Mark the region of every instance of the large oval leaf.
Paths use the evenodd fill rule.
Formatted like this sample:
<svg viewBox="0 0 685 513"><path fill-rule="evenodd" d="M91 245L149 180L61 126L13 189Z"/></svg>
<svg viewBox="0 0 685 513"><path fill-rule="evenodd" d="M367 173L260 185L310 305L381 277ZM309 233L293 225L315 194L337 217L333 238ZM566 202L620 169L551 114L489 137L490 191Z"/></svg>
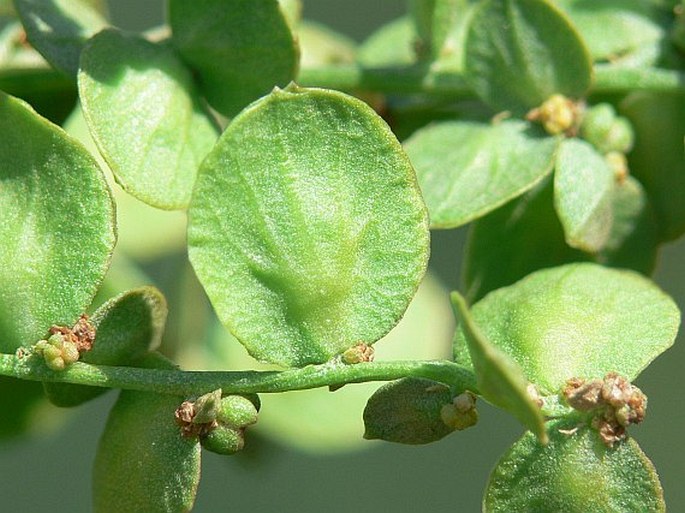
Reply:
<svg viewBox="0 0 685 513"><path fill-rule="evenodd" d="M284 86L295 77L298 65L299 51L287 22L276 0L197 0L190 2L186 0L170 0L169 5L169 19L173 33L173 41L184 60L197 72L203 92L212 106L226 116L233 116L249 103L267 93L275 86Z"/></svg>
<svg viewBox="0 0 685 513"><path fill-rule="evenodd" d="M510 111L519 116L545 101L553 94L558 93L573 98L582 98L590 85L591 73L591 62L589 54L578 35L565 16L546 0L486 0L474 13L467 35L465 63L467 75L476 93L494 109Z"/></svg>
<svg viewBox="0 0 685 513"><path fill-rule="evenodd" d="M452 228L462 225L482 216L532 187L552 170L557 142L555 138L548 137L527 123L514 120L508 120L491 124L464 121L454 121L431 125L415 133L405 144L406 151L415 167L421 188L429 210L432 228Z"/></svg>
<svg viewBox="0 0 685 513"><path fill-rule="evenodd" d="M232 122L201 168L189 213L189 255L195 269L221 319L257 359L294 366L327 361L332 356L360 342L373 343L387 333L402 316L424 272L428 255L427 215L410 163L388 127L365 103L341 93L293 87L275 92L251 106Z"/></svg>
<svg viewBox="0 0 685 513"><path fill-rule="evenodd" d="M501 459L492 473L485 494L483 511L487 513L535 512L540 513L617 513L654 513L665 512L662 489L654 467L634 440L629 439L610 449L604 446L595 431L585 428L575 429L573 424L555 422L550 429L550 443L546 446L541 445L530 433L526 433Z"/></svg>
<svg viewBox="0 0 685 513"><path fill-rule="evenodd" d="M652 282L633 272L608 269L595 264L579 263L538 271L511 286L494 291L473 306L473 317L490 341L518 362L529 381L539 386L543 393L557 393L569 378L602 378L609 372L617 372L631 381L657 356L673 343L679 326L680 314L676 304ZM458 332L455 341L457 349L466 346L465 334Z"/></svg>
<svg viewBox="0 0 685 513"><path fill-rule="evenodd" d="M613 220L612 203L612 194L614 190L614 174L605 160L589 143L576 139L566 139L561 145L556 164L554 179L554 197L555 209L563 226L566 240L570 246L594 253L603 249L610 235Z"/></svg>
<svg viewBox="0 0 685 513"><path fill-rule="evenodd" d="M115 241L114 208L109 190L101 171L94 160L82 146L70 138L60 129L39 116L25 103L0 92L0 210L2 217L0 232L0 351L11 352L23 345L30 345L45 336L51 325L56 324L71 326L90 304L107 269Z"/></svg>
<svg viewBox="0 0 685 513"><path fill-rule="evenodd" d="M128 35L114 29L107 29L90 40L83 52L78 80L83 112L94 140L119 183L131 194L150 205L167 209L185 208L188 204L198 167L215 142L218 132L214 122L201 104L195 91L190 72L176 56L172 48L164 43L153 43L134 35Z"/></svg>
<svg viewBox="0 0 685 513"><path fill-rule="evenodd" d="M93 478L94 512L99 513L143 512L158 513L185 513L192 509L200 477L200 444L197 438L184 438L173 414L184 399L180 397L143 392L123 390L111 411L103 434L99 443L94 465ZM148 359L144 362L146 367L173 368L169 363Z"/></svg>
<svg viewBox="0 0 685 513"><path fill-rule="evenodd" d="M31 45L39 51L51 65L75 79L79 68L79 57L84 45L88 39L106 26L107 22L98 10L87 0L13 0Z"/></svg>

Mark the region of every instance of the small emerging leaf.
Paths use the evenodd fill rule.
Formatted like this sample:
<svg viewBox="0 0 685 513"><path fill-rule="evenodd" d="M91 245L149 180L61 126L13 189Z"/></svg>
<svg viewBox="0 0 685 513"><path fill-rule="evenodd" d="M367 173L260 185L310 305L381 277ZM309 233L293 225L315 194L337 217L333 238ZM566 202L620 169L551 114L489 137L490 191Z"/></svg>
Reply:
<svg viewBox="0 0 685 513"><path fill-rule="evenodd" d="M538 271L512 285L490 293L472 307L472 315L492 344L515 360L521 367L527 379L538 386L543 395L557 393L570 378L603 378L608 372L616 372L631 381L658 355L673 344L680 321L680 314L676 304L651 281L634 272L609 269L591 263L579 263ZM465 334L458 332L454 342L457 348L466 346Z"/></svg>
<svg viewBox="0 0 685 513"><path fill-rule="evenodd" d="M324 362L353 345L378 341L400 320L424 273L428 254L427 214L410 163L388 126L365 104L340 92L292 87L271 93L235 118L202 165L191 204L188 231L190 259L221 320L257 359L293 366Z"/></svg>
<svg viewBox="0 0 685 513"><path fill-rule="evenodd" d="M96 338L92 349L82 354L80 360L87 363L106 365L128 365L141 358L147 353L156 349L160 344L167 315L167 307L165 297L154 287L143 287L123 293L99 307L90 320L96 328ZM60 406L76 406L109 390L104 388L58 383L44 383L46 393L53 404Z"/></svg>
<svg viewBox="0 0 685 513"><path fill-rule="evenodd" d="M87 151L59 128L39 116L26 103L0 92L0 210L2 217L0 228L0 348L6 354L22 346L30 346L45 336L52 325L72 325L90 304L106 272L115 241L114 208L108 186L100 169Z"/></svg>
<svg viewBox="0 0 685 513"><path fill-rule="evenodd" d="M588 52L576 31L562 13L547 0L485 0L474 12L467 35L465 64L467 75L475 92L487 103L496 110L509 111L516 115L522 115L541 104L556 92L573 99L583 98L590 84L591 78L591 61Z"/></svg>
<svg viewBox="0 0 685 513"><path fill-rule="evenodd" d="M201 104L194 87L191 75L169 46L163 43L155 43L110 28L98 34L89 41L83 52L78 80L83 112L92 135L100 151L122 187L140 200L157 207L167 209L187 208L199 165L216 141L217 128L210 115Z"/></svg>
<svg viewBox="0 0 685 513"><path fill-rule="evenodd" d="M152 513L185 513L192 509L200 476L200 444L197 438L184 438L174 418L174 412L184 398L145 392L123 390L110 414L96 454L93 479L94 509L96 513L147 512ZM147 359L145 367L174 368L171 364Z"/></svg>
<svg viewBox="0 0 685 513"><path fill-rule="evenodd" d="M513 415L537 436L544 445L547 441L547 435L539 405L535 404L528 392L529 384L520 366L513 359L491 343L485 336L471 315L463 298L457 292L453 292L451 297L455 312L458 317L460 330L464 335L472 361L480 394L491 403L504 409Z"/></svg>
<svg viewBox="0 0 685 513"><path fill-rule="evenodd" d="M277 0L172 0L169 3L169 20L173 33L173 42L183 59L197 72L201 88L209 103L217 110L226 116L232 117L250 103L277 86L285 86L294 78L298 67L299 50Z"/></svg>
<svg viewBox="0 0 685 513"><path fill-rule="evenodd" d="M550 427L550 443L546 446L541 445L530 433L526 433L501 459L492 473L485 494L483 512L488 513L505 513L529 511L539 513L614 513L618 512L633 513L662 513L666 511L662 489L654 467L633 439L629 439L611 448L605 447L594 430L562 422L554 422Z"/></svg>
<svg viewBox="0 0 685 513"><path fill-rule="evenodd" d="M465 121L453 121L434 124L418 131L405 143L405 148L416 170L420 185L429 210L432 228L455 228L482 216L531 188L552 170L558 140L544 135L541 131L522 121L507 120L490 124Z"/></svg>
<svg viewBox="0 0 685 513"><path fill-rule="evenodd" d="M452 403L452 394L449 388L445 385L421 378L405 378L384 385L375 392L368 402L364 410L365 438L369 440L377 439L406 444L426 444L439 440L452 432L454 428L447 425L440 416L443 407Z"/></svg>
<svg viewBox="0 0 685 513"><path fill-rule="evenodd" d="M82 50L87 40L102 29L107 26L107 22L89 0L13 0L31 45L42 54L48 62L74 79L76 78L79 67L79 58Z"/></svg>
<svg viewBox="0 0 685 513"><path fill-rule="evenodd" d="M602 250L610 236L613 219L611 197L614 187L614 174L605 160L589 143L575 139L566 139L561 145L556 164L554 187L555 208L565 232L566 240L570 246L593 253Z"/></svg>

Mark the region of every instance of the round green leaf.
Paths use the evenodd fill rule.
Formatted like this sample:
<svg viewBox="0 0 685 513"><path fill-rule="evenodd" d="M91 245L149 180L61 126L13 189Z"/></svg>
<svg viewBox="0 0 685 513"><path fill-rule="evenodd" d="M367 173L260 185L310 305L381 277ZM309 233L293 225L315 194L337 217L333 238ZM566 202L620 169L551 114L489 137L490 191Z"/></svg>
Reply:
<svg viewBox="0 0 685 513"><path fill-rule="evenodd" d="M468 235L461 275L466 297L474 303L489 292L504 286L510 285L536 270L591 258L585 253L572 248L566 244L562 227L554 210L552 181L548 179L515 200L510 202L472 224Z"/></svg>
<svg viewBox="0 0 685 513"><path fill-rule="evenodd" d="M211 117L201 104L195 92L191 74L167 44L150 42L137 36L126 34L114 29L107 29L90 40L83 51L78 79L83 111L91 133L100 151L122 187L137 198L153 206L168 209L185 208L188 204L199 165L216 141L217 129Z"/></svg>
<svg viewBox="0 0 685 513"><path fill-rule="evenodd" d="M584 0L556 0L556 4L567 14L583 38L594 60L608 60L613 62L645 45L656 42L664 36L664 30L659 19L663 17L663 12L653 3L640 0L604 0L600 1Z"/></svg>
<svg viewBox="0 0 685 513"><path fill-rule="evenodd" d="M197 438L183 438L173 414L184 399L176 396L124 390L111 411L96 454L93 478L94 512L99 513L143 512L156 513L183 513L192 509L200 477L200 445ZM158 368L174 368L168 364L162 365L156 362L154 366Z"/></svg>
<svg viewBox="0 0 685 513"><path fill-rule="evenodd" d="M418 131L405 142L405 148L416 170L418 179L429 211L432 228L453 228L467 223L489 212L531 188L552 170L555 152L558 145L557 139L545 135L524 121L506 120L498 123L490 124L465 121L454 121L434 124Z"/></svg>
<svg viewBox="0 0 685 513"><path fill-rule="evenodd" d="M658 355L673 344L680 321L680 313L675 303L652 282L634 272L609 269L591 263L577 263L539 271L510 286L492 292L472 307L473 318L489 340L518 363L529 381L539 386L542 393L549 394L558 392L569 378L601 378L609 372L617 372L631 381ZM455 341L456 347L466 347L464 333L458 332Z"/></svg>
<svg viewBox="0 0 685 513"><path fill-rule="evenodd" d="M530 433L526 433L501 459L492 473L485 494L483 511L487 513L535 512L540 513L617 513L657 513L666 511L661 486L654 467L633 439L629 439L610 448L604 446L594 430L586 428L575 429L573 424L555 422L550 429L550 443L546 446L541 445Z"/></svg>
<svg viewBox="0 0 685 513"><path fill-rule="evenodd" d="M554 198L555 208L564 230L567 243L573 247L594 253L602 249L610 236L613 219L612 204L612 195L614 188L614 174L605 160L589 143L576 139L568 139L562 142L556 164L554 186Z"/></svg>
<svg viewBox="0 0 685 513"><path fill-rule="evenodd" d="M203 93L214 108L226 116L233 116L252 101L267 93L276 86L284 86L296 76L299 57L299 50L277 0L170 0L169 5L169 19L173 33L173 41L182 57L197 73Z"/></svg>
<svg viewBox="0 0 685 513"><path fill-rule="evenodd" d="M52 324L71 326L90 304L106 272L115 241L114 208L109 190L101 171L94 160L83 147L58 128L39 116L25 103L0 92L0 211L2 215L0 226L0 326L2 352L12 352L20 346L30 346L46 335Z"/></svg>
<svg viewBox="0 0 685 513"><path fill-rule="evenodd" d="M465 64L467 76L475 92L487 103L496 110L507 110L516 115L523 115L556 93L573 98L582 98L591 83L591 63L590 56L579 36L564 15L546 0L486 0L476 9L467 34Z"/></svg>
<svg viewBox="0 0 685 513"><path fill-rule="evenodd" d="M628 156L630 172L641 181L653 205L660 230L660 238L665 241L672 240L685 233L685 194L685 151L683 138L685 134L685 94L641 93L632 93L621 104L621 114L629 118L635 130L635 146Z"/></svg>
<svg viewBox="0 0 685 513"><path fill-rule="evenodd" d="M372 343L386 334L401 318L426 268L429 238L427 215L411 165L387 125L363 102L338 92L291 87L275 92L252 105L233 121L202 165L190 207L188 234L190 259L221 320L257 359L294 366L323 362L359 342Z"/></svg>
<svg viewBox="0 0 685 513"><path fill-rule="evenodd" d="M458 292L452 292L451 299L457 316L459 320L459 328L465 339L476 376L479 392L485 399L511 413L538 437L542 443L546 443L548 438L540 408L533 400L528 392L528 382L520 366L508 355L490 342L476 323L468 309L464 299Z"/></svg>
<svg viewBox="0 0 685 513"><path fill-rule="evenodd" d="M87 363L106 365L127 365L159 347L167 316L167 305L164 297L155 287L142 287L121 294L102 305L92 316L91 321L96 329L96 338L92 349L82 354L80 360ZM45 390L52 403L61 406L76 406L107 391L105 388L56 383L44 383Z"/></svg>
<svg viewBox="0 0 685 513"><path fill-rule="evenodd" d="M14 4L21 19L31 45L39 51L51 65L75 79L79 68L79 60L80 54L87 40L103 28L107 26L107 22L89 0L14 0Z"/></svg>

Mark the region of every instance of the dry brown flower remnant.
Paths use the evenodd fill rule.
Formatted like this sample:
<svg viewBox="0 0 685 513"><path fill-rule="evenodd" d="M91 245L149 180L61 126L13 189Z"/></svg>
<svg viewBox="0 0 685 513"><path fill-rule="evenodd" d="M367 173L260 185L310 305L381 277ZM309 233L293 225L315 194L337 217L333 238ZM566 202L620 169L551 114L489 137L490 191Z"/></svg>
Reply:
<svg viewBox="0 0 685 513"><path fill-rule="evenodd" d="M599 433L602 440L607 446L611 447L617 442L626 438L626 426L639 423L645 418L647 398L639 388L631 384L626 378L612 372L607 374L603 379L584 380L579 378L573 378L567 381L563 394L568 404L578 411L594 413L591 424Z"/></svg>

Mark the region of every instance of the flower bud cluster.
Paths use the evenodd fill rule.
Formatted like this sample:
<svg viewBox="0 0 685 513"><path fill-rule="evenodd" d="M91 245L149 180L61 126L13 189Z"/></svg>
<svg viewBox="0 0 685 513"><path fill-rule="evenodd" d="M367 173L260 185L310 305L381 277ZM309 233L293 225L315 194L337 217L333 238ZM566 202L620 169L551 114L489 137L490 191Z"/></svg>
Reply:
<svg viewBox="0 0 685 513"><path fill-rule="evenodd" d="M43 357L47 366L53 370L58 371L64 370L67 366L79 360L81 353L91 349L95 340L96 330L94 326L89 320L88 316L83 314L72 328L64 326L53 326L49 329L50 334L48 338L37 342L33 347L33 352Z"/></svg>
<svg viewBox="0 0 685 513"><path fill-rule="evenodd" d="M257 422L259 400L255 396L254 400L240 395L231 395L222 397L220 389L204 395L193 401L184 401L175 412L175 419L185 437L199 437L202 446L206 449L219 454L230 455L242 450L244 446L244 432L247 427Z"/></svg>

